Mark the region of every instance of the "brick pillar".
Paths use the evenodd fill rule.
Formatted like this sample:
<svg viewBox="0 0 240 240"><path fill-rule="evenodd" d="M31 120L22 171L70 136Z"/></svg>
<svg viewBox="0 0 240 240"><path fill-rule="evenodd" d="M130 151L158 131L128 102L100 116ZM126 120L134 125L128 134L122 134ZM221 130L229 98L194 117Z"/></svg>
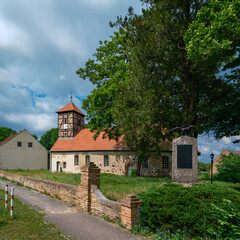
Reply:
<svg viewBox="0 0 240 240"><path fill-rule="evenodd" d="M137 219L138 219L139 211L140 206L142 206L142 202L140 199L133 195L127 195L127 197L120 202L121 204L121 222L129 229L131 229L134 224L135 224Z"/></svg>
<svg viewBox="0 0 240 240"><path fill-rule="evenodd" d="M100 169L92 162L89 163L80 169L81 171L81 182L78 188L79 203L81 208L84 212L91 212L91 185L96 185L99 189L100 185Z"/></svg>

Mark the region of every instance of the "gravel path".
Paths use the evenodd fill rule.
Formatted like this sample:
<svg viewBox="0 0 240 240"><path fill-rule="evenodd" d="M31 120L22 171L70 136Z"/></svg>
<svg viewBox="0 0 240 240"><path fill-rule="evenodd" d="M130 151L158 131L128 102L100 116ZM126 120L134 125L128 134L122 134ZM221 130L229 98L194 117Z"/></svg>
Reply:
<svg viewBox="0 0 240 240"><path fill-rule="evenodd" d="M45 212L45 217L48 221L53 223L57 225L61 231L65 233L70 239L91 240L138 240L143 239L143 237L132 234L126 230L122 229L116 225L106 222L101 218L90 215L77 212L74 208L54 198L47 196L36 191L25 188L4 180L0 180L0 188L4 189L6 184L14 187L15 191L15 197L17 198L25 204L36 210Z"/></svg>

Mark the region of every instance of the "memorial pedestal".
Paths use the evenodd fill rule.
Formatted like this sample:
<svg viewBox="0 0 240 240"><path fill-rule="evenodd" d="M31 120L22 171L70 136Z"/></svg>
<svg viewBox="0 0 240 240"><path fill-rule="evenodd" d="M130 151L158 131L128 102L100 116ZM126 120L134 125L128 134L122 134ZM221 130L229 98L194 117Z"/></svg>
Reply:
<svg viewBox="0 0 240 240"><path fill-rule="evenodd" d="M192 137L186 136L182 136L178 138L173 140L172 151L172 182L179 183L193 183L198 182L198 166L197 145L197 139Z"/></svg>

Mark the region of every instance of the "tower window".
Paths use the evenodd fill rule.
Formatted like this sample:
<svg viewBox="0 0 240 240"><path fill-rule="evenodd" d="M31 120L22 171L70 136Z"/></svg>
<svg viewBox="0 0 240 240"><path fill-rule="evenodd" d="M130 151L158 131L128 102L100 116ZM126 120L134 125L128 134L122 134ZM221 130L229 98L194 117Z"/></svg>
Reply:
<svg viewBox="0 0 240 240"><path fill-rule="evenodd" d="M104 167L109 166L109 156L108 155L104 155Z"/></svg>
<svg viewBox="0 0 240 240"><path fill-rule="evenodd" d="M149 167L148 164L148 157L144 157L143 160L143 168L148 168Z"/></svg>
<svg viewBox="0 0 240 240"><path fill-rule="evenodd" d="M67 133L65 131L64 136L67 136Z"/></svg>
<svg viewBox="0 0 240 240"><path fill-rule="evenodd" d="M67 118L64 118L64 124L68 123L67 122Z"/></svg>
<svg viewBox="0 0 240 240"><path fill-rule="evenodd" d="M85 159L86 157L86 164L90 162L90 155L86 155Z"/></svg>
<svg viewBox="0 0 240 240"><path fill-rule="evenodd" d="M17 146L20 147L22 147L22 142L17 142Z"/></svg>
<svg viewBox="0 0 240 240"><path fill-rule="evenodd" d="M79 165L79 157L80 156L76 155L74 157L74 165L77 166Z"/></svg>
<svg viewBox="0 0 240 240"><path fill-rule="evenodd" d="M169 160L168 156L163 156L162 159L162 168L164 169L168 169L169 167Z"/></svg>

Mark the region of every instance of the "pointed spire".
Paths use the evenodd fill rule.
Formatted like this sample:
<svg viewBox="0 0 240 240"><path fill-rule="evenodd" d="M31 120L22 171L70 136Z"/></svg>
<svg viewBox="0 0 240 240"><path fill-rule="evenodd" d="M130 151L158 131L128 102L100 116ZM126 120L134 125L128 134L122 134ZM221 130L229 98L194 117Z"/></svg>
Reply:
<svg viewBox="0 0 240 240"><path fill-rule="evenodd" d="M71 100L71 104L72 102L72 92L73 94L72 90L70 94L71 94L71 98L70 96Z"/></svg>

